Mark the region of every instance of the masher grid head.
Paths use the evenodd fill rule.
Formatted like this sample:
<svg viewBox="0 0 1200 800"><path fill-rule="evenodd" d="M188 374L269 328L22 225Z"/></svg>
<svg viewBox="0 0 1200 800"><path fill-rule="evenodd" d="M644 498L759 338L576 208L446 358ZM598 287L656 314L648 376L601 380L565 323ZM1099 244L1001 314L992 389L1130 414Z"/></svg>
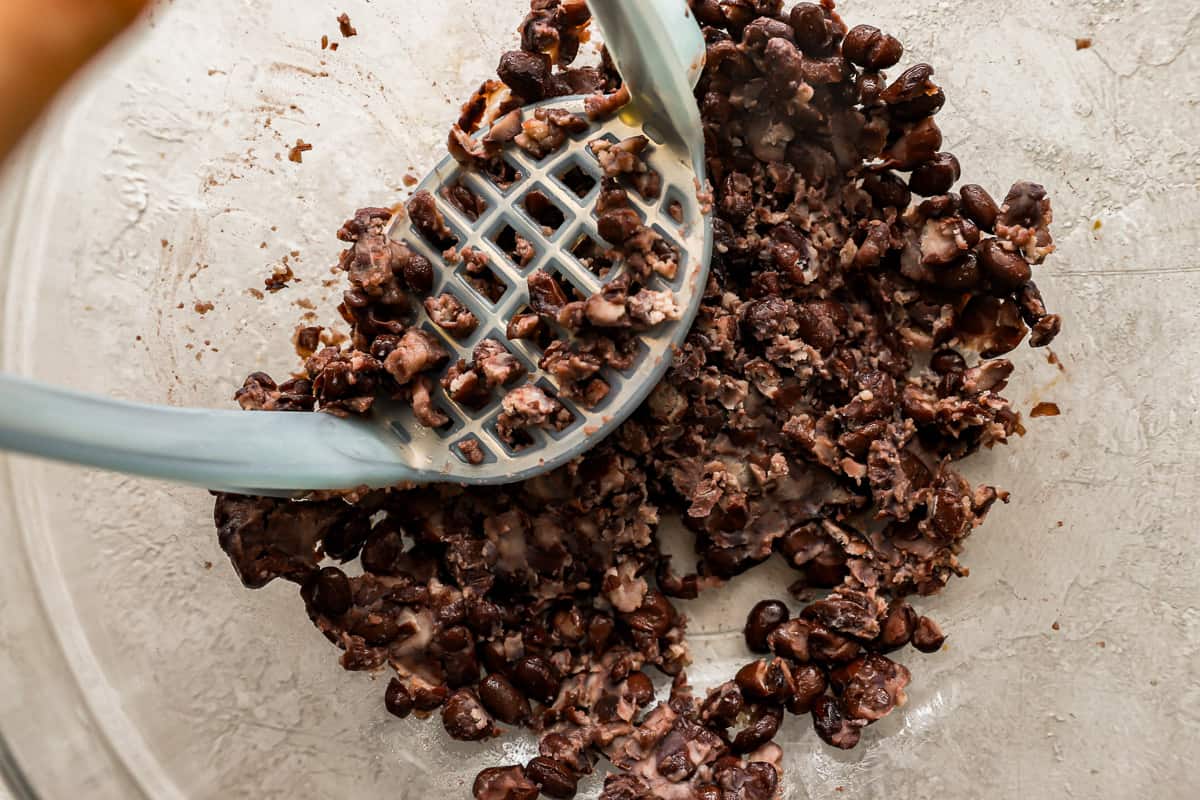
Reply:
<svg viewBox="0 0 1200 800"><path fill-rule="evenodd" d="M678 270L670 281L657 274L639 283L647 289L672 291L683 318L635 334L638 352L630 369L619 371L607 365L597 375L612 387L608 395L590 410L562 396L554 379L537 366L544 350L531 340L506 338L508 320L529 304L528 276L542 269L555 275L569 295L573 287L582 298L593 294L628 268L622 262L602 277L590 270L570 251L587 236L604 247L594 206L603 181L603 171L589 143L602 138L619 141L648 132L615 116L569 138L560 149L539 160L514 145L505 148L501 157L521 175L509 186L499 186L491 177L446 158L416 189L430 192L455 238L458 252L472 247L487 256L489 269L505 289L495 302L470 283L464 262L448 263L441 250L418 231L407 214L398 214L389 235L427 258L434 265L435 281L429 296L450 292L480 320L475 331L459 340L437 326L418 302L415 324L433 335L451 355L447 367L431 376L438 380L448 366L461 359L471 363L474 348L483 339L496 339L521 361L528 375L507 387L497 388L483 408L471 409L453 401L439 384L433 394L434 402L452 421L436 431L420 424L405 403L384 403L378 410L395 433L406 460L421 472L474 482L501 483L519 480L575 457L613 431L645 398L668 368L673 346L681 343L702 294L712 239L698 196L699 181L688 154L653 141L641 156L663 179L658 198L648 199L629 188L630 205L678 254ZM574 417L562 432L547 428L528 428L531 444L518 450L507 445L495 431L504 395L524 382L537 385L559 401ZM542 192L565 218L557 228L546 233L524 206L532 192ZM487 205L473 221L442 194L442 189L459 182ZM511 259L498 242L509 228L532 245L535 255L523 266ZM560 108L583 115L583 97L559 98L523 109L526 119L537 107ZM456 445L474 438L486 456L483 464L469 465ZM582 196L564 181L575 170L594 183ZM671 217L672 203L682 211L682 223ZM570 334L558 329L556 337L570 341Z"/></svg>

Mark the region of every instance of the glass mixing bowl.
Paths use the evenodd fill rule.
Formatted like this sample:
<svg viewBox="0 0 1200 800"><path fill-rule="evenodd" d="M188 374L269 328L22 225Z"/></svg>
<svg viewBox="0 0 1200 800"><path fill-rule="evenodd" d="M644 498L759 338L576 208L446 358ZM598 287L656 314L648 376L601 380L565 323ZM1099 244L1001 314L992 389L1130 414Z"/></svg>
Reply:
<svg viewBox="0 0 1200 800"><path fill-rule="evenodd" d="M1200 743L1200 593L1197 589L1196 348L1200 332L1197 210L1200 61L1195 10L1187 0L1092 0L1070 3L914 0L905 4L846 3L843 13L899 35L913 60L931 60L951 101L939 119L968 179L1001 192L1016 178L1041 180L1053 194L1059 250L1037 279L1067 329L1055 347L1064 369L1047 363L1045 351L1021 351L1011 395L1023 411L1042 400L1059 404L1063 416L1027 420L1028 436L971 462L968 475L1003 485L1014 495L969 542L964 558L974 574L918 605L951 634L942 653L902 656L915 673L908 705L867 732L859 750L836 753L819 742L805 720L790 718L783 729L788 797L1195 797ZM0 369L120 398L225 407L248 371L285 374L296 366L288 338L304 312L334 321L339 287L326 284L339 247L331 234L355 207L391 204L404 195L404 175L420 175L437 160L458 106L512 44L525 0L346 0L340 7L287 0L176 0L75 86L8 171L3 184ZM16 798L325 798L465 797L479 767L529 758L533 740L510 736L481 747L450 743L438 724L395 720L382 709L383 682L340 670L333 650L307 621L294 587L280 581L257 593L243 590L216 544L208 495L199 491L17 458L0 460L0 538L8 555L0 583L0 766ZM729 675L746 659L739 633L747 608L761 596L784 596L788 570L770 563L728 589L690 604L695 682L704 687ZM263 300L253 292L285 260L300 282ZM347 10L360 34L343 41L334 17ZM298 164L287 157L299 139L314 145ZM324 34L342 47L322 51Z"/></svg>

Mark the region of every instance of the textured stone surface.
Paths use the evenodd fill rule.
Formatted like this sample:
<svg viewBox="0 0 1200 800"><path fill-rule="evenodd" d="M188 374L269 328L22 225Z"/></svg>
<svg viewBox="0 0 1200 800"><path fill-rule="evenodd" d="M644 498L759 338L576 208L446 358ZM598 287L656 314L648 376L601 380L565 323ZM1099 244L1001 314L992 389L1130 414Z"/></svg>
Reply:
<svg viewBox="0 0 1200 800"><path fill-rule="evenodd" d="M917 608L941 621L950 641L936 657L906 657L915 674L907 707L868 731L858 751L832 752L794 719L782 729L792 797L1192 797L1200 746L1200 591L1197 587L1198 431L1200 248L1200 9L1187 0L1016 0L1009 2L914 0L907 10L898 3L846 3L847 20L874 24L906 42L906 64L930 60L950 100L939 120L964 176L1000 194L1016 178L1040 180L1054 196L1059 251L1036 277L1067 329L1055 346L1065 371L1026 351L1009 392L1026 412L1038 401L1056 402L1063 416L1028 420L1025 440L975 459L968 471L1012 490L1014 497L971 540L964 557L973 574ZM156 11L149 36L61 107L33 159L9 174L0 197L9 231L0 276L5 302L0 344L2 368L122 397L227 406L239 378L254 368L284 373L295 363L286 341L308 302L332 319L336 290L322 286L338 250L330 234L350 209L401 199L404 175L432 165L459 100L494 68L521 15L522 0L319 4L231 0L179 0ZM128 797L130 780L152 797L463 796L480 766L528 759L532 742L508 737L480 747L448 743L437 726L393 719L381 707L382 684L341 672L288 586L245 593L218 552L203 493L9 458L0 462L0 541L18 549L0 589L0 681L0 728L36 786L51 796ZM728 591L692 604L696 683L723 680L746 656L739 632L745 613L763 594L782 595L789 575L772 564ZM285 255L302 282L261 302L250 295ZM360 36L341 41L334 16L348 10ZM299 165L286 159L297 138L315 145ZM38 633L43 611L55 619L55 638ZM322 34L343 44L336 53L319 50ZM447 38L472 44L465 55L443 46ZM28 209L11 208L24 184Z"/></svg>

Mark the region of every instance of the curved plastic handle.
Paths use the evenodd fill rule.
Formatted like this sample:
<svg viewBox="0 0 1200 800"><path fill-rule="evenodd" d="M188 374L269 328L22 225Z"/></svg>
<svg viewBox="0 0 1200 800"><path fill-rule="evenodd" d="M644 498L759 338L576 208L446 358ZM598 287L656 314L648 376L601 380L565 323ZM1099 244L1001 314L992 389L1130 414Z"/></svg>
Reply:
<svg viewBox="0 0 1200 800"><path fill-rule="evenodd" d="M437 476L418 473L402 462L403 454L389 444L389 437L365 423L314 413L264 413L180 408L133 404L56 388L0 374L0 448L68 462L217 489L257 493L295 492L323 488L353 488L360 485L385 486L408 480L437 480Z"/></svg>
<svg viewBox="0 0 1200 800"><path fill-rule="evenodd" d="M686 147L699 176L703 175L703 141L701 119L693 91L703 69L706 50L704 39L696 21L685 0L589 0L589 7L601 29L606 45L631 93L634 113L642 116L651 129L656 129L672 143Z"/></svg>

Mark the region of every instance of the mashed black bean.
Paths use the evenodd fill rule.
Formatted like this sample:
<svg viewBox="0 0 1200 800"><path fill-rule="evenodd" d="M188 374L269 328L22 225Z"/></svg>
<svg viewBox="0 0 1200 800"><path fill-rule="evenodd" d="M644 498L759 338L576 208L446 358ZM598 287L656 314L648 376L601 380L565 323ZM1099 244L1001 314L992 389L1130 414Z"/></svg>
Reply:
<svg viewBox="0 0 1200 800"><path fill-rule="evenodd" d="M220 542L248 587L280 577L298 584L312 622L340 649L346 670L390 670L386 707L398 716L439 714L451 736L480 740L521 724L542 737L537 759L481 772L473 793L482 800L570 796L601 757L615 765L601 798L769 799L781 795L782 751L772 741L785 713L810 715L816 735L833 747L854 748L864 729L903 704L912 675L887 655L904 646L936 652L946 635L904 598L936 593L966 569L958 559L965 540L1007 492L966 482L953 463L1022 431L1020 416L1001 393L1014 370L1002 356L1022 343L1047 346L1062 327L1031 278L1053 248L1050 199L1040 185L1019 181L998 202L980 185L949 191L966 166L944 151L935 116L946 100L929 65L918 64L891 80L881 70L897 63L903 48L894 37L865 25L848 32L831 4L692 0L709 48L696 96L703 113L715 213L715 251L702 309L663 383L614 435L557 471L512 486L374 491L313 503L219 495L215 506ZM260 372L249 377L237 400L248 409L368 413L374 396L404 389L424 404L434 373L453 397L467 401L517 378L499 341L448 367L437 342L407 327L399 310L409 294L428 295L429 262L382 234L389 211L364 209L339 232L351 246L341 261L352 283L341 310L354 332L346 348L321 350L307 360L307 377L279 385ZM686 621L672 602L736 578L777 553L797 572L793 592L820 596L791 617L777 600L748 610L748 648L763 655L700 698L688 683ZM530 276L533 303L509 327L529 338L550 323L583 329L583 336L548 350L544 365L578 396L603 393L594 372L627 358L619 331L672 313L664 298L637 295L619 284L586 301L570 299L550 274ZM485 84L497 114L510 114L520 102L580 92L619 97L620 80L606 57L598 66L572 66L589 16L582 0L536 0L522 30L522 47L500 60L500 82ZM628 213L626 190L655 192L632 141L603 147L609 176L601 195L602 236L641 258L642 276L669 268L669 259ZM561 404L527 384L507 390L504 430L565 423ZM451 142L482 170L494 169L497 144L471 138L485 121L478 96L464 110ZM666 518L679 518L695 538L697 562L680 576L658 547L657 530ZM506 133L536 155L576 122L548 112ZM450 244L451 233L422 198L410 210L430 240ZM429 299L448 329L470 325L452 299ZM669 700L656 703L647 670L673 677ZM335 564L357 559L364 570L352 578Z"/></svg>

